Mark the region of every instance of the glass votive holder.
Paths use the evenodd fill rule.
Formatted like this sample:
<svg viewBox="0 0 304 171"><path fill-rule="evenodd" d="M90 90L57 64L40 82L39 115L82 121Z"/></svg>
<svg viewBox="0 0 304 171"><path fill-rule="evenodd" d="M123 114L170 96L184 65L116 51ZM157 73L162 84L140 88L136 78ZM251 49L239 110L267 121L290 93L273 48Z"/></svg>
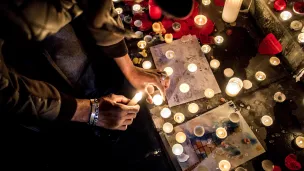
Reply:
<svg viewBox="0 0 304 171"><path fill-rule="evenodd" d="M175 32L179 32L181 29L181 24L179 22L175 22L172 24L172 28Z"/></svg>

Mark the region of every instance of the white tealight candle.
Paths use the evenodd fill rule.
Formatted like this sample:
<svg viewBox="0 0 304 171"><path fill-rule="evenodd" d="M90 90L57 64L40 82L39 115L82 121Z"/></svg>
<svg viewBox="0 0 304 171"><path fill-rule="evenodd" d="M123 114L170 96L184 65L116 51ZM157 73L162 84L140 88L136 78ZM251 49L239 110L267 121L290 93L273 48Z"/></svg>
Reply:
<svg viewBox="0 0 304 171"><path fill-rule="evenodd" d="M178 144L174 144L176 145L173 145L172 150L173 154L177 155L181 155L183 153L183 149L182 145Z"/></svg>
<svg viewBox="0 0 304 171"><path fill-rule="evenodd" d="M167 74L168 76L172 75L174 71L173 70L171 67L167 67L165 68L164 69L164 70Z"/></svg>
<svg viewBox="0 0 304 171"><path fill-rule="evenodd" d="M197 113L199 109L199 106L195 103L191 103L190 105L189 103L188 110L190 113Z"/></svg>
<svg viewBox="0 0 304 171"><path fill-rule="evenodd" d="M196 72L197 68L197 65L192 63L190 64L189 64L187 68L188 68L188 71L192 72Z"/></svg>
<svg viewBox="0 0 304 171"><path fill-rule="evenodd" d="M209 5L210 5L211 1L212 0L202 0L202 4L206 6Z"/></svg>
<svg viewBox="0 0 304 171"><path fill-rule="evenodd" d="M278 66L280 63L280 59L274 56L275 57L271 57L269 61L272 66Z"/></svg>
<svg viewBox="0 0 304 171"><path fill-rule="evenodd" d="M258 71L257 73L256 71L255 78L259 81L264 81L266 78L266 74L264 72L260 71Z"/></svg>
<svg viewBox="0 0 304 171"><path fill-rule="evenodd" d="M134 26L139 28L140 27L142 26L142 21L140 20L135 20L134 22Z"/></svg>
<svg viewBox="0 0 304 171"><path fill-rule="evenodd" d="M282 13L281 11L280 18L284 21L289 20L292 16L292 14L288 11L283 11Z"/></svg>
<svg viewBox="0 0 304 171"><path fill-rule="evenodd" d="M178 22L174 22L172 25L173 30L176 32L180 31L181 27L181 24Z"/></svg>
<svg viewBox="0 0 304 171"><path fill-rule="evenodd" d="M284 95L282 92L276 92L274 95L274 99L276 102L280 102L281 103L285 101L286 99L285 93Z"/></svg>
<svg viewBox="0 0 304 171"><path fill-rule="evenodd" d="M272 161L268 160L263 160L261 164L262 164L262 167L264 171L273 171L274 165Z"/></svg>
<svg viewBox="0 0 304 171"><path fill-rule="evenodd" d="M229 120L234 123L238 123L240 121L240 117L238 113L232 113L228 115Z"/></svg>
<svg viewBox="0 0 304 171"><path fill-rule="evenodd" d="M204 94L206 98L210 98L214 97L214 93L215 94L213 89L209 88L207 88L204 92Z"/></svg>
<svg viewBox="0 0 304 171"><path fill-rule="evenodd" d="M142 67L145 69L150 69L152 67L152 63L149 61L145 61L142 63Z"/></svg>
<svg viewBox="0 0 304 171"><path fill-rule="evenodd" d="M163 108L160 113L160 115L164 118L169 118L171 115L171 110L168 108Z"/></svg>
<svg viewBox="0 0 304 171"><path fill-rule="evenodd" d="M144 41L139 41L137 44L138 48L143 49L145 49L146 45L146 42Z"/></svg>
<svg viewBox="0 0 304 171"><path fill-rule="evenodd" d="M304 137L302 136L298 136L295 140L295 142L296 146L300 148L304 148Z"/></svg>
<svg viewBox="0 0 304 171"><path fill-rule="evenodd" d="M166 34L165 35L165 42L167 43L171 43L173 40L173 35L170 33Z"/></svg>
<svg viewBox="0 0 304 171"><path fill-rule="evenodd" d="M168 50L168 52L167 50L165 54L166 58L171 59L175 57L175 55L174 51L170 50Z"/></svg>
<svg viewBox="0 0 304 171"><path fill-rule="evenodd" d="M252 82L248 80L244 80L243 83L243 85L244 89L248 90L248 89L252 88Z"/></svg>
<svg viewBox="0 0 304 171"><path fill-rule="evenodd" d="M119 15L123 13L123 9L121 8L116 8L115 10L117 13Z"/></svg>
<svg viewBox="0 0 304 171"><path fill-rule="evenodd" d="M215 37L214 38L215 44L219 45L223 43L224 39L222 36L217 36Z"/></svg>
<svg viewBox="0 0 304 171"><path fill-rule="evenodd" d="M224 71L224 73L225 77L229 78L233 76L234 75L234 71L230 68L226 68Z"/></svg>
<svg viewBox="0 0 304 171"><path fill-rule="evenodd" d="M153 96L152 100L154 104L158 106L162 104L163 103L163 99L161 95L159 94L157 94Z"/></svg>
<svg viewBox="0 0 304 171"><path fill-rule="evenodd" d="M264 115L261 119L261 121L263 125L269 127L267 126L271 126L273 123L273 119L269 116L268 115Z"/></svg>
<svg viewBox="0 0 304 171"><path fill-rule="evenodd" d="M216 59L214 59L210 61L210 64L211 68L215 70L218 69L219 65L220 67L220 61Z"/></svg>
<svg viewBox="0 0 304 171"><path fill-rule="evenodd" d="M201 48L202 52L206 54L210 52L211 51L211 47L208 45L203 45Z"/></svg>
<svg viewBox="0 0 304 171"><path fill-rule="evenodd" d="M193 131L194 135L198 137L202 137L204 135L205 131L204 127L199 125L195 127Z"/></svg>
<svg viewBox="0 0 304 171"><path fill-rule="evenodd" d="M178 132L175 137L175 138L178 143L182 143L186 141L186 134L182 132Z"/></svg>
<svg viewBox="0 0 304 171"><path fill-rule="evenodd" d="M163 127L163 131L168 134L172 132L173 130L173 125L171 123L167 122L165 123L164 123Z"/></svg>
<svg viewBox="0 0 304 171"><path fill-rule="evenodd" d="M185 119L185 118L184 114L180 113L176 113L174 116L174 118L175 122L180 123L182 123Z"/></svg>
<svg viewBox="0 0 304 171"><path fill-rule="evenodd" d="M141 6L139 4L135 4L132 6L132 10L133 14L138 13L141 11Z"/></svg>
<svg viewBox="0 0 304 171"><path fill-rule="evenodd" d="M190 86L188 84L184 83L183 83L179 86L179 90L183 93L187 93L190 89Z"/></svg>
<svg viewBox="0 0 304 171"><path fill-rule="evenodd" d="M231 165L229 161L225 160L221 160L219 163L219 169L222 171L229 171L231 167Z"/></svg>
<svg viewBox="0 0 304 171"><path fill-rule="evenodd" d="M300 33L298 36L298 42L300 43L304 43L304 33ZM303 26L303 28L304 28L304 27Z"/></svg>
<svg viewBox="0 0 304 171"><path fill-rule="evenodd" d="M221 127L220 127L216 129L216 135L218 138L223 139L227 137L227 132L225 128Z"/></svg>
<svg viewBox="0 0 304 171"><path fill-rule="evenodd" d="M197 15L196 17L195 15L194 21L197 27L201 27L207 23L207 17L203 15Z"/></svg>
<svg viewBox="0 0 304 171"><path fill-rule="evenodd" d="M228 83L226 87L226 91L225 89L227 95L231 97L235 97L241 90L243 88L243 84L242 80L236 77L232 78L231 78Z"/></svg>
<svg viewBox="0 0 304 171"><path fill-rule="evenodd" d="M132 98L128 104L130 106L136 105L142 98L143 94L142 92L138 92L138 94L137 92L133 98Z"/></svg>

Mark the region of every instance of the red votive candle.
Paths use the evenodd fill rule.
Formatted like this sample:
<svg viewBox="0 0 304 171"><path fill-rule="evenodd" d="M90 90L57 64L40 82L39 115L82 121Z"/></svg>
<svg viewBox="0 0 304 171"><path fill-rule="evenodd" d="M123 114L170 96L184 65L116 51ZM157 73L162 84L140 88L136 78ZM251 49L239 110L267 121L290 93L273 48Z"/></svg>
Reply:
<svg viewBox="0 0 304 171"><path fill-rule="evenodd" d="M286 4L285 0L276 0L274 3L274 9L277 11L284 11L282 10L286 9Z"/></svg>

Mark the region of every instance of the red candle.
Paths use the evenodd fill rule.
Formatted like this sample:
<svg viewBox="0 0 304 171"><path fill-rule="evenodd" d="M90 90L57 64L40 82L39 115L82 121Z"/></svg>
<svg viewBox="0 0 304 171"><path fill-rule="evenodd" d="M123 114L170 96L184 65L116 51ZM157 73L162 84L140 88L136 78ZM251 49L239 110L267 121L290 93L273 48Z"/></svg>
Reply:
<svg viewBox="0 0 304 171"><path fill-rule="evenodd" d="M162 15L162 10L155 4L154 0L149 0L149 15L151 19L156 20L160 19Z"/></svg>
<svg viewBox="0 0 304 171"><path fill-rule="evenodd" d="M286 4L285 0L276 0L274 3L274 9L277 11L284 11L282 10L286 9Z"/></svg>

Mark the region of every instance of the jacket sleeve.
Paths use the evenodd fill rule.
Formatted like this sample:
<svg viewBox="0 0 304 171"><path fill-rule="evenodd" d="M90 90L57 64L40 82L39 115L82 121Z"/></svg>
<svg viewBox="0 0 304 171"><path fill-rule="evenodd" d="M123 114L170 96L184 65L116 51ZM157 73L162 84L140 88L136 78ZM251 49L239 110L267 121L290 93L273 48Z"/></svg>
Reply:
<svg viewBox="0 0 304 171"><path fill-rule="evenodd" d="M124 28L123 24L120 17L117 13L114 7L112 0L98 1L94 5L94 0L92 0L88 7L90 11L94 11L92 15L88 14L87 17L89 17L88 21L90 22L88 26L91 33L99 49L108 57L113 58L122 57L128 53L128 49L124 40L124 36L110 26L116 26L120 28ZM93 5L97 8L94 10Z"/></svg>
<svg viewBox="0 0 304 171"><path fill-rule="evenodd" d="M62 120L68 120L72 117L75 112L77 106L75 99L66 95L60 93L56 88L51 85L41 81L35 81L19 75L9 70L5 64L3 58L1 51L0 54L0 114L10 114L8 115L3 115L0 117L6 116L11 117L14 119L29 118L29 115L37 117L38 119L55 120L57 119ZM0 51L3 43L0 43Z"/></svg>

